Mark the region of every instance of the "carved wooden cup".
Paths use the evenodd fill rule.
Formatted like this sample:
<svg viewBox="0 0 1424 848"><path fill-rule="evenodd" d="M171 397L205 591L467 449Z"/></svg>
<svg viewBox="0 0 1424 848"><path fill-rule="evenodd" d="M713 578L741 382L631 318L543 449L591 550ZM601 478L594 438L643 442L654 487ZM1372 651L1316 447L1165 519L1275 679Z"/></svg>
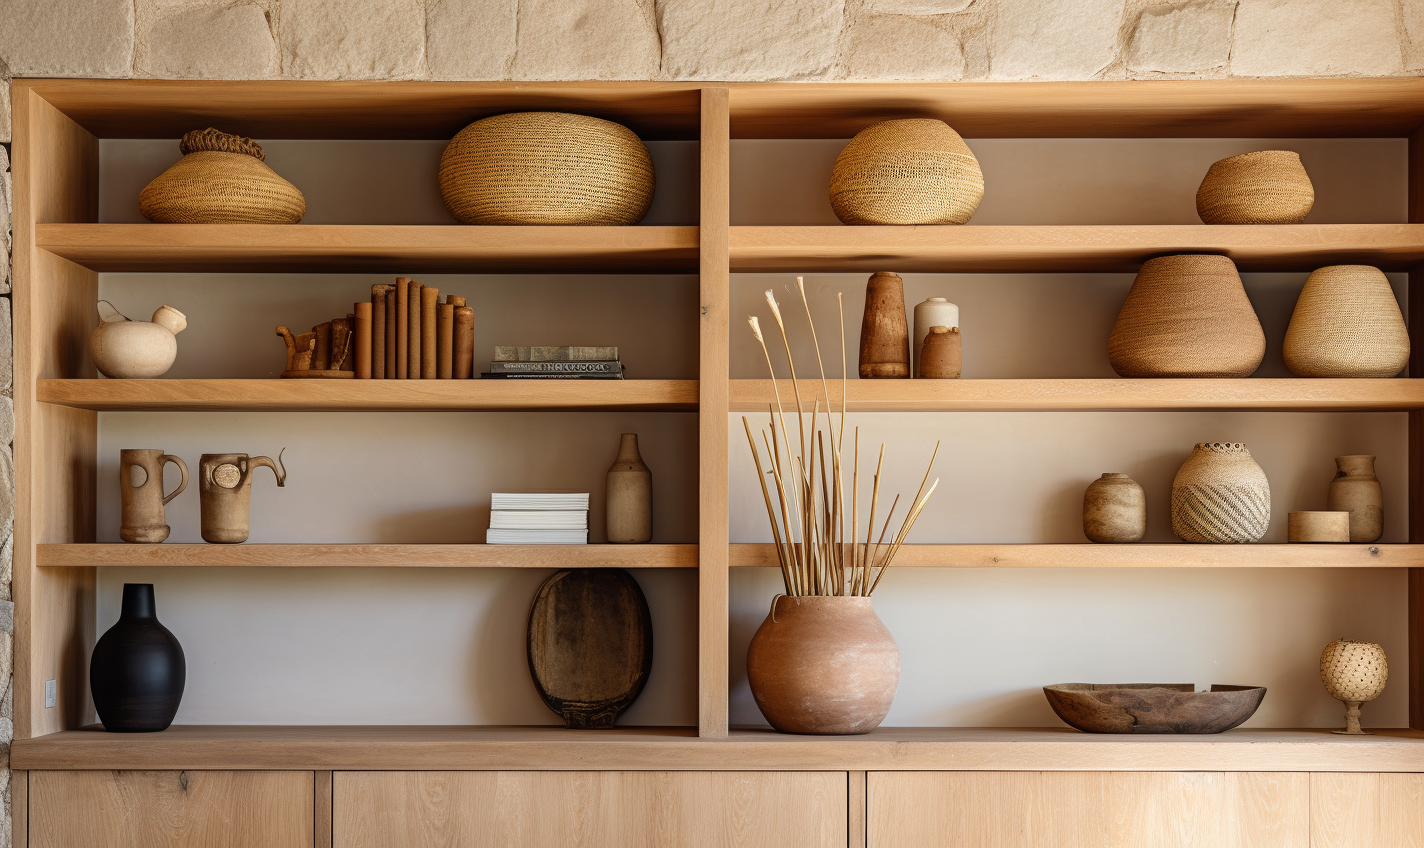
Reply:
<svg viewBox="0 0 1424 848"><path fill-rule="evenodd" d="M165 505L184 490L188 482L188 469L180 457L165 454L161 449L121 449L120 455L121 518L120 537L124 542L154 544L163 542L170 534L170 528L165 522ZM177 488L167 496L163 494L163 466L170 462L175 463L181 471L181 480Z"/></svg>

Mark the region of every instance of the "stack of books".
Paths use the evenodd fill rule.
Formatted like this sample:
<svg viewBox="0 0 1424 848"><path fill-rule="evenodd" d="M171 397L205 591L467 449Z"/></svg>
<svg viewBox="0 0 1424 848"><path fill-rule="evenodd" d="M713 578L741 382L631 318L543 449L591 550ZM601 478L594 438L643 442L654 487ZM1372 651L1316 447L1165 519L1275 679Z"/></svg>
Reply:
<svg viewBox="0 0 1424 848"><path fill-rule="evenodd" d="M588 519L589 493L493 493L490 526L487 532L487 544L588 544Z"/></svg>
<svg viewBox="0 0 1424 848"><path fill-rule="evenodd" d="M482 374L483 378L548 379L624 379L624 371L616 346L497 346L490 371Z"/></svg>

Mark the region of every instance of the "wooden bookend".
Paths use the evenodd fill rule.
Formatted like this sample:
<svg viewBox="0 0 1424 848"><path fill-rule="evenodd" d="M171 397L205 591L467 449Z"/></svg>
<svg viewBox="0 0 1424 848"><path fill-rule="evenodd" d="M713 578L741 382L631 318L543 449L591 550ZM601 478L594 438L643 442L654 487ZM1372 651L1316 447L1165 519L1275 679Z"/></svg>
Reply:
<svg viewBox="0 0 1424 848"><path fill-rule="evenodd" d="M351 355L352 327L349 319L340 318L330 322L331 343L330 358L328 368L334 371L345 371L350 369L345 367Z"/></svg>

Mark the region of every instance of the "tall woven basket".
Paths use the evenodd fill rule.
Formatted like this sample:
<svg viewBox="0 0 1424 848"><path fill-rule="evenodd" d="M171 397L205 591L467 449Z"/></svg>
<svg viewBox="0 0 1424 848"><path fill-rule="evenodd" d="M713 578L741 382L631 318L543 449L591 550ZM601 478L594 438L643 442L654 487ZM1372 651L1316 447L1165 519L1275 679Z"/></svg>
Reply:
<svg viewBox="0 0 1424 848"><path fill-rule="evenodd" d="M965 224L972 217L984 195L984 179L978 162L960 135L942 121L931 119L903 119L877 123L859 132L841 152L833 168L829 199L837 217L845 224L895 225Z"/></svg>
<svg viewBox="0 0 1424 848"><path fill-rule="evenodd" d="M457 134L442 154L438 174L441 193L450 214L462 223L490 225L625 225L637 223L647 212L654 194L654 173L649 152L637 135L620 124L588 116L550 112L528 112L499 115L476 121Z"/></svg>
<svg viewBox="0 0 1424 848"><path fill-rule="evenodd" d="M1405 322L1388 279L1380 269L1363 265L1339 265L1320 268L1309 276L1298 299L1285 336L1283 350L1285 364L1295 375L1314 377L1391 377L1403 370L1410 356L1410 342Z"/></svg>
<svg viewBox="0 0 1424 848"><path fill-rule="evenodd" d="M1290 224L1303 222L1313 207L1314 197L1313 185L1298 155L1294 151L1270 150L1243 154L1218 161L1211 166L1199 188L1196 199L1199 217L1206 224Z"/></svg>
<svg viewBox="0 0 1424 848"><path fill-rule="evenodd" d="M264 150L253 140L209 129L187 133L180 144L183 158L146 186L139 195L140 211L149 220L160 223L221 224L291 224L299 222L305 214L305 201L301 192L266 165Z"/></svg>
<svg viewBox="0 0 1424 848"><path fill-rule="evenodd" d="M1189 254L1153 258L1145 263L1135 278L1109 338L1109 359L1114 370L1123 377L1245 377L1255 372L1265 355L1265 335L1232 261L1226 256Z"/></svg>
<svg viewBox="0 0 1424 848"><path fill-rule="evenodd" d="M1271 505L1269 484L1265 474L1251 456L1244 443L1197 443L1174 479L1171 494L1171 517L1173 532L1185 541L1203 543L1242 543L1258 541L1265 535L1269 525Z"/></svg>

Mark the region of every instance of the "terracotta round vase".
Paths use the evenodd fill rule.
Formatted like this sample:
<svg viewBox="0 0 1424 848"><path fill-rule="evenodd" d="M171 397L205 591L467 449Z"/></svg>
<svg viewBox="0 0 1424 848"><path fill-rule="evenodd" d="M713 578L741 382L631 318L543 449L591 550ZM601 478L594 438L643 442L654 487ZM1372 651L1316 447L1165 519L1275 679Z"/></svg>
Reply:
<svg viewBox="0 0 1424 848"><path fill-rule="evenodd" d="M1114 370L1123 377L1244 377L1256 372L1265 354L1265 335L1231 258L1215 255L1174 255L1149 259L1141 268L1120 311L1109 340L1109 359Z"/></svg>
<svg viewBox="0 0 1424 848"><path fill-rule="evenodd" d="M1376 541L1381 537L1383 528L1383 507L1382 488L1376 476L1374 467L1375 457L1367 455L1336 456L1337 474L1328 487L1327 506L1329 510L1349 512L1349 541L1353 543L1367 543Z"/></svg>
<svg viewBox="0 0 1424 848"><path fill-rule="evenodd" d="M1186 542L1227 543L1256 542L1264 536L1269 526L1271 506L1269 484L1265 474L1243 443L1197 443L1189 457L1180 468L1173 482L1171 512L1173 532Z"/></svg>
<svg viewBox="0 0 1424 848"><path fill-rule="evenodd" d="M1101 543L1126 543L1142 541L1146 531L1146 502L1143 487L1124 473L1105 473L1087 487L1084 497L1083 518L1084 533L1091 541Z"/></svg>
<svg viewBox="0 0 1424 848"><path fill-rule="evenodd" d="M781 732L828 735L867 734L883 721L892 704L900 675L900 655L893 637L873 611L870 597L815 596L799 597L777 595L768 616L750 642L747 661L748 680L757 705L772 727Z"/></svg>
<svg viewBox="0 0 1424 848"><path fill-rule="evenodd" d="M1319 268L1309 276L1296 303L1283 343L1284 361L1291 372L1299 376L1316 377L1394 377L1409 363L1410 342L1405 322L1388 279L1379 268L1362 265L1338 265Z"/></svg>

